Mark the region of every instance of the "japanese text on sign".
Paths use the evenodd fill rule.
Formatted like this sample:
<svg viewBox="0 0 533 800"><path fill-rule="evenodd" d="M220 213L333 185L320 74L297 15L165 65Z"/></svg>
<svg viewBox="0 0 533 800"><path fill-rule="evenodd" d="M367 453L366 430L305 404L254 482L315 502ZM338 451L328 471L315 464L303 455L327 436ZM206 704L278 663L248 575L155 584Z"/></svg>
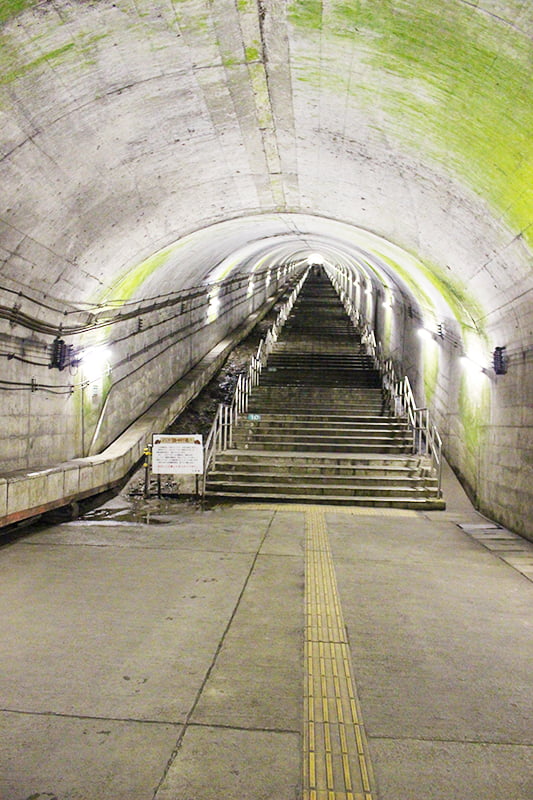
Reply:
<svg viewBox="0 0 533 800"><path fill-rule="evenodd" d="M203 446L201 434L175 435L154 434L152 441L152 473L157 474L203 474Z"/></svg>

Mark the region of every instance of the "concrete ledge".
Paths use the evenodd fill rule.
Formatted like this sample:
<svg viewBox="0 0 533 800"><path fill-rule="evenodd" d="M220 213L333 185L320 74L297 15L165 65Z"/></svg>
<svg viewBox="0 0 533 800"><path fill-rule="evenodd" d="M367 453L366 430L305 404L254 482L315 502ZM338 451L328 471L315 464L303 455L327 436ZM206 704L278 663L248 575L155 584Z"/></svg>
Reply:
<svg viewBox="0 0 533 800"><path fill-rule="evenodd" d="M281 292L272 297L229 336L223 339L194 367L157 400L142 416L128 427L112 444L99 454L66 462L46 468L13 472L0 476L0 527L11 525L110 489L120 484L141 459L153 432L162 432L214 376L235 347L271 309L279 298Z"/></svg>
<svg viewBox="0 0 533 800"><path fill-rule="evenodd" d="M7 480L4 478L0 478L0 520L7 515Z"/></svg>

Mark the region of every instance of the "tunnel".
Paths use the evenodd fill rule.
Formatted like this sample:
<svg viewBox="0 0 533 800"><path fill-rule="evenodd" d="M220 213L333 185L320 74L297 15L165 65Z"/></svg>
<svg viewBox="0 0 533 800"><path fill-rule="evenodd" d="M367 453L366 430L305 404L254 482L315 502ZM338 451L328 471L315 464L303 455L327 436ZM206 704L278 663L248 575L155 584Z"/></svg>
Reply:
<svg viewBox="0 0 533 800"><path fill-rule="evenodd" d="M0 574L2 665L0 672L0 798L10 800L530 800L533 796L531 584L533 576L533 5L530 0L0 0ZM250 337L273 323L260 347L310 284L316 278L309 316L320 315L321 335L333 341L331 306L344 325L344 357L357 337L370 371L404 380L442 442L443 494L413 445L410 455L433 488L428 504L356 503L344 475L344 504L322 497L203 499L150 496L148 457L153 440L180 420ZM309 485L338 484L350 457L312 452ZM257 437L265 407L250 405L239 465L229 449L227 472L244 469L250 430ZM300 455L276 479L277 451L264 468L271 482L290 486L305 460ZM266 374L273 387L282 371L302 360L296 351ZM306 388L318 379L324 353L305 367ZM346 439L336 415L319 430ZM300 438L311 437L306 418L298 422ZM294 417L279 431L293 436ZM292 388L277 403L291 405Z"/></svg>
<svg viewBox="0 0 533 800"><path fill-rule="evenodd" d="M3 476L0 480L0 517L10 522L38 503L26 477L53 473L66 497L112 478L88 480L58 478L58 464L95 467L111 446L177 381L251 315L311 257L324 264L359 307L401 374L409 375L420 404L430 407L443 439L446 457L480 511L531 538L531 447L532 353L531 250L532 172L531 5L524 0L323 3L318 0L282 2L151 3L8 0L0 8L2 50L0 208ZM112 467L115 478L140 456L120 450L121 465Z"/></svg>

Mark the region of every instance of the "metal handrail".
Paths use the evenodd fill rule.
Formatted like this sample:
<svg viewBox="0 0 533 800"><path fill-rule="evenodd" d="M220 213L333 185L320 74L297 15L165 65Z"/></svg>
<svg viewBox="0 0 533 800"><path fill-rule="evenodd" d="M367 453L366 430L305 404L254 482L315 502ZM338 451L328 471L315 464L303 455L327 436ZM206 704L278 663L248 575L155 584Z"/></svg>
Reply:
<svg viewBox="0 0 533 800"><path fill-rule="evenodd" d="M406 417L413 434L413 452L430 457L438 482L438 496L442 497L442 439L430 416L428 407L418 407L407 375L402 379L397 378L392 358L386 357L381 342L376 340L374 331L368 323L363 321L361 314L354 307L349 297L331 275L330 277L347 313L355 327L361 332L361 339L378 370L381 374L388 405L393 415Z"/></svg>
<svg viewBox="0 0 533 800"><path fill-rule="evenodd" d="M260 340L256 354L251 356L248 369L239 375L230 404L219 404L210 430L204 445L204 464L201 489L202 498L205 494L205 488L208 469L216 467L216 454L233 447L233 430L240 416L247 412L250 392L258 385L261 373L285 323L293 307L295 301L307 276L308 269L296 285L276 317L275 321L265 336Z"/></svg>

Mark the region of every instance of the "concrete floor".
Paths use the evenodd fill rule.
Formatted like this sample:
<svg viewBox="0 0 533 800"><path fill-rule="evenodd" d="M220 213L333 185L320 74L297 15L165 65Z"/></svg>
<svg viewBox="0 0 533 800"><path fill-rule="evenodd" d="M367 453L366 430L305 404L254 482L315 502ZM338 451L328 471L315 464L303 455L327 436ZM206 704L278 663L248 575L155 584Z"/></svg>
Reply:
<svg viewBox="0 0 533 800"><path fill-rule="evenodd" d="M5 800L288 800L302 797L304 585L305 529L310 506L225 505L201 512L189 505L149 503L151 522L132 522L128 499L119 496L92 517L51 527L30 529L0 549L2 668L0 674L2 745L0 752L0 799ZM533 584L528 575L533 546L524 542L516 562L526 565L522 572L458 527L458 523L484 524L447 471L445 485L448 510L440 512L321 508L333 558L374 781L372 798L382 800L531 800L533 793Z"/></svg>

